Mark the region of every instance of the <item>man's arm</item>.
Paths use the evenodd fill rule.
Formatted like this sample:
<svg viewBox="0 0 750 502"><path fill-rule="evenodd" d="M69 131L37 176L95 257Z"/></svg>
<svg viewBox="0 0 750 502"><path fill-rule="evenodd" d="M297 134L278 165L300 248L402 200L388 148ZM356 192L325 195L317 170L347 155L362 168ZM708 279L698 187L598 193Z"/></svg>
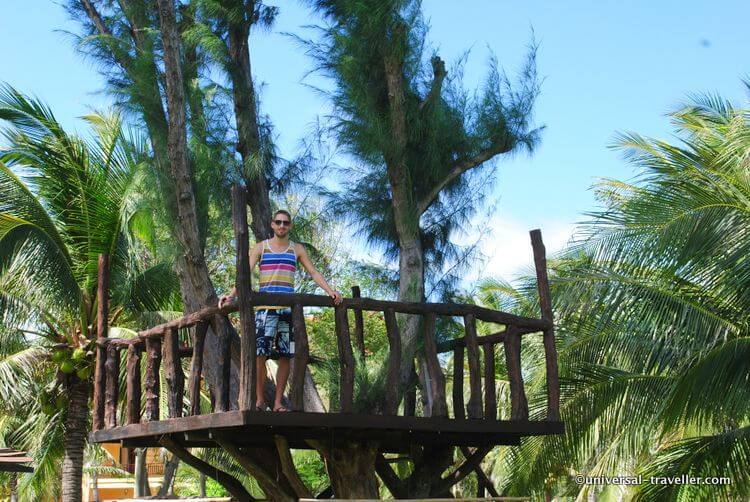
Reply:
<svg viewBox="0 0 750 502"><path fill-rule="evenodd" d="M260 259L262 253L263 241L254 245L249 254L250 269L251 275L253 269ZM220 296L218 305L221 309L225 303L226 303L237 295L236 287L233 287L230 293L231 294Z"/></svg>
<svg viewBox="0 0 750 502"><path fill-rule="evenodd" d="M313 280L330 296L334 299L334 303L337 305L342 302L342 298L341 294L330 286L319 271L315 268L308 255L305 248L302 244L295 243L295 249L299 262L307 271Z"/></svg>

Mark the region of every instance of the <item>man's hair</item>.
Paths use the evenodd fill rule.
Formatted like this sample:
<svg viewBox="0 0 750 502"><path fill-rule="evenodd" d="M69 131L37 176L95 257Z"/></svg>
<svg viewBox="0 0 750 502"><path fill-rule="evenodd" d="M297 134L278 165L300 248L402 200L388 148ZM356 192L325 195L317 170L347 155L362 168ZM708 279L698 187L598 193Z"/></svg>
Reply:
<svg viewBox="0 0 750 502"><path fill-rule="evenodd" d="M281 209L276 211L273 214L272 219L275 219L278 214L283 214L287 216L291 223L292 217L291 215L287 210Z"/></svg>

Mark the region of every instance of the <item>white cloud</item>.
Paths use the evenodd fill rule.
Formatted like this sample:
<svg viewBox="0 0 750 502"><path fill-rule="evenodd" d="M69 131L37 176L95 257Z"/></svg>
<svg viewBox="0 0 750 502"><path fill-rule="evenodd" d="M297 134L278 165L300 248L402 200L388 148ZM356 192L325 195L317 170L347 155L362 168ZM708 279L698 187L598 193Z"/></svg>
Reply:
<svg viewBox="0 0 750 502"><path fill-rule="evenodd" d="M517 220L496 218L490 223L480 245L480 249L486 260L482 265L477 267L466 276L464 281L467 286L473 284L479 279L490 277L499 277L511 281L525 272L533 270L533 255L529 233L534 227L529 228ZM575 225L552 220L543 222L535 227L541 229L547 257L563 249L572 236Z"/></svg>

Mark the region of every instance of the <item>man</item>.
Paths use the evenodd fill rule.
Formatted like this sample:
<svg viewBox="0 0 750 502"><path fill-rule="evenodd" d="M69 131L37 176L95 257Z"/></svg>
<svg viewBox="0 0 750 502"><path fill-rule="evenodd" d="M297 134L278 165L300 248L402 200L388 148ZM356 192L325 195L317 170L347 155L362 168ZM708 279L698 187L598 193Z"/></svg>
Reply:
<svg viewBox="0 0 750 502"><path fill-rule="evenodd" d="M298 262L305 268L312 278L334 301L337 306L343 301L339 291L333 290L312 263L303 245L288 240L292 224L290 212L279 210L273 214L271 225L274 234L272 238L256 244L251 251L249 258L251 271L258 262L260 266L259 293L294 293L294 280ZM255 315L256 329L256 359L257 377L256 381L257 409L268 411L263 398L263 388L266 376L266 360L270 357L278 357L278 367L276 377L276 390L273 411L285 412L289 410L281 404L290 369L290 360L294 355L294 335L290 308L278 306L257 306ZM222 296L219 300L220 308L237 294L234 287L231 294Z"/></svg>

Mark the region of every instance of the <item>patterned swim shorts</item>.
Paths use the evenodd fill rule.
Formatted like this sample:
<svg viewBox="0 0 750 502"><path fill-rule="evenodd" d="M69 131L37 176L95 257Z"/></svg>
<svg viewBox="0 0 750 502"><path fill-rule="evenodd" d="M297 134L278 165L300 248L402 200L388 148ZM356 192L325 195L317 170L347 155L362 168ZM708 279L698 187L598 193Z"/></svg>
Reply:
<svg viewBox="0 0 750 502"><path fill-rule="evenodd" d="M294 338L292 326L291 309L285 308L280 310L272 309L259 310L255 313L256 333L256 352L258 356L266 356L272 359L283 358L292 358L294 355Z"/></svg>

